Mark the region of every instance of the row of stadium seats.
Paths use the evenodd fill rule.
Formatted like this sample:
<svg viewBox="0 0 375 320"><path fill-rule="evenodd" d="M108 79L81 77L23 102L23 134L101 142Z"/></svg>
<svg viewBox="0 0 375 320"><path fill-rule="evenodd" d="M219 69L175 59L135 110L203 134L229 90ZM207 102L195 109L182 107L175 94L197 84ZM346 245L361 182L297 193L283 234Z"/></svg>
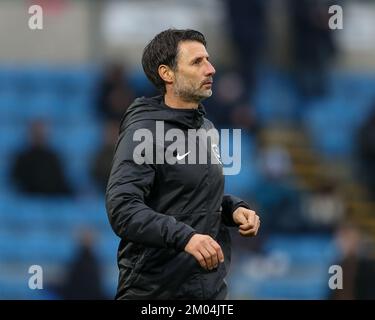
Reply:
<svg viewBox="0 0 375 320"><path fill-rule="evenodd" d="M328 97L323 99L309 102L301 102L298 96L296 87L290 75L280 72L266 70L260 74L255 95L252 101L256 111L257 120L261 123L267 123L276 120L283 120L294 119L299 112L303 114L304 122L307 126L314 142L322 154L347 155L353 150L353 140L356 130L371 110L375 96L375 77L368 75L347 74L335 72L330 75L328 83ZM33 119L44 118L55 122L64 121L69 123L74 122L78 125L82 123L95 122L96 113L95 106L95 97L100 71L96 68L85 68L66 70L40 69L36 68L23 70L3 67L0 71L0 122L12 125L19 123L24 123ZM146 88L148 84L142 73L135 72L130 75L130 83L136 88ZM19 88L32 87L28 93L21 93ZM5 135L0 133L1 141Z"/></svg>
<svg viewBox="0 0 375 320"><path fill-rule="evenodd" d="M259 76L256 90L252 102L256 112L257 120L264 124L280 121L288 121L297 119L302 116L303 125L307 128L315 147L325 156L348 156L353 152L356 144L355 139L359 128L364 122L371 112L375 111L375 76L370 74L362 74L339 72L332 72L327 78L327 95L321 98L305 99L298 96L296 85L291 76L286 73L264 70Z"/></svg>
<svg viewBox="0 0 375 320"><path fill-rule="evenodd" d="M71 185L76 189L80 190L85 188L92 182L90 178L90 170L95 154L99 149L103 141L103 132L102 125L96 122L82 122L80 123L68 126L62 125L49 126L48 131L48 143L52 148L60 157L64 170ZM8 123L0 126L0 189L9 188L9 171L14 160L16 153L26 148L30 141L28 132L29 128L27 124L18 123L14 124Z"/></svg>
<svg viewBox="0 0 375 320"><path fill-rule="evenodd" d="M96 89L101 77L103 73L103 69L97 66L61 67L35 66L14 66L0 65L0 92L16 92L21 94L26 93L50 92L63 93L90 92ZM144 74L139 70L130 70L126 77L134 90L151 90L151 85Z"/></svg>
<svg viewBox="0 0 375 320"><path fill-rule="evenodd" d="M113 297L115 291L117 278L116 258L117 248L119 240L112 231L108 222L103 199L96 198L78 199L22 197L10 194L1 194L0 199L0 269L2 273L0 277L0 299L52 299L59 298L47 290L29 290L28 285L28 269L31 264L42 265L48 284L48 277L57 281L61 279L75 256L77 252L79 239L83 232L90 230L94 236L94 252L97 257L103 272L104 289L109 297ZM57 276L50 275L57 268Z"/></svg>
<svg viewBox="0 0 375 320"><path fill-rule="evenodd" d="M18 233L10 231L6 232L0 231L0 241L1 239L0 250L2 261L12 262L10 261L27 262L34 261L40 264L48 263L52 264L69 263L75 254L77 247L77 241L74 237L74 234L70 235L69 233L64 234L51 231L42 231L39 229L33 231ZM102 234L96 245L95 250L98 257L103 264L116 265L116 255L118 240L111 234L104 235Z"/></svg>
<svg viewBox="0 0 375 320"><path fill-rule="evenodd" d="M27 68L0 66L0 120L2 123L10 121L27 121L42 117L57 122L62 120L69 121L89 120L95 119L96 113L95 99L98 91L102 71L95 67L67 68L68 69L40 67ZM128 81L136 95L140 93L144 94L148 92L153 92L152 86L143 74L133 70L127 77Z"/></svg>
<svg viewBox="0 0 375 320"><path fill-rule="evenodd" d="M88 90L92 89L100 75L101 69L95 66L85 66L53 67L38 65L29 66L11 65L2 65L0 68L0 88L13 88L21 90L30 88L36 90L68 88L75 90L82 88Z"/></svg>
<svg viewBox="0 0 375 320"><path fill-rule="evenodd" d="M308 235L274 235L265 240L262 253L257 255L249 255L243 254L236 262L236 266L230 275L231 289L237 295L231 298L270 299L326 299L329 291L328 286L329 271L329 266L335 263L338 253L331 237L326 235L312 234ZM246 283L242 280L246 278Z"/></svg>
<svg viewBox="0 0 375 320"><path fill-rule="evenodd" d="M299 115L304 114L310 110L310 106L306 105L306 101L299 96L296 81L289 73L266 69L260 69L257 78L257 84L254 96L251 101L256 111L257 120L265 124L275 121L286 121L295 119ZM327 74L326 89L327 97L334 103L340 104L343 100L354 109L360 106L355 117L360 119L364 119L369 105L374 104L375 96L375 76L371 74L355 73L334 71ZM341 108L342 113L345 108Z"/></svg>
<svg viewBox="0 0 375 320"><path fill-rule="evenodd" d="M375 109L375 100L365 99L349 99L342 97L330 98L318 100L307 105L307 111L304 118L304 124L308 131L312 139L314 146L323 154L329 156L347 156L355 152L356 142L358 131L368 117Z"/></svg>
<svg viewBox="0 0 375 320"><path fill-rule="evenodd" d="M83 153L95 151L100 146L103 141L102 125L97 122L86 122L82 121L78 124L48 126L47 130L48 138L47 142L53 146L56 150L65 154L79 152ZM11 153L22 148L30 143L29 138L29 123L8 123L0 126L0 154L2 155Z"/></svg>
<svg viewBox="0 0 375 320"><path fill-rule="evenodd" d="M87 225L99 229L110 231L105 209L104 199L93 197L78 199L34 197L23 197L12 195L2 195L0 199L0 218L2 222L21 229L34 224L44 229L53 228L63 231L68 230L75 226ZM3 226L0 226L1 231Z"/></svg>
<svg viewBox="0 0 375 320"><path fill-rule="evenodd" d="M58 123L62 121L68 122L77 122L81 120L90 120L95 119L95 102L92 95L88 93L72 94L60 95L49 92L39 93L34 93L26 96L7 92L0 94L0 115L2 123L29 121L41 118Z"/></svg>

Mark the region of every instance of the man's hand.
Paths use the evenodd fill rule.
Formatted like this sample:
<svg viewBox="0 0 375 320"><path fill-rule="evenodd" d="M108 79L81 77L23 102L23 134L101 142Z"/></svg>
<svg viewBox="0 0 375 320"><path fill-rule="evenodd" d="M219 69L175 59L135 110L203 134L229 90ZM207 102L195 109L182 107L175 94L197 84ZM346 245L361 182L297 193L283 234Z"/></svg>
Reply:
<svg viewBox="0 0 375 320"><path fill-rule="evenodd" d="M199 234L194 234L187 244L184 250L188 253L194 256L195 258L204 269L208 270L212 270L213 268L217 268L218 264L224 262L224 256L221 248L219 244L211 237L207 235Z"/></svg>
<svg viewBox="0 0 375 320"><path fill-rule="evenodd" d="M239 225L239 232L242 236L247 237L249 237L256 236L260 225L260 219L256 212L243 207L238 207L233 213L233 219L235 223Z"/></svg>

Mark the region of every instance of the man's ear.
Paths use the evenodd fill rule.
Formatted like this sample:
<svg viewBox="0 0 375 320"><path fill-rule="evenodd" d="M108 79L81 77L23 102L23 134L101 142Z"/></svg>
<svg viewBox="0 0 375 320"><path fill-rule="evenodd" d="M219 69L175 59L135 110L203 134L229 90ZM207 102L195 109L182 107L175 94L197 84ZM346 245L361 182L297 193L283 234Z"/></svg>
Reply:
<svg viewBox="0 0 375 320"><path fill-rule="evenodd" d="M172 69L169 66L165 65L161 65L158 67L158 71L159 75L163 81L169 84L171 84L174 80L174 73Z"/></svg>

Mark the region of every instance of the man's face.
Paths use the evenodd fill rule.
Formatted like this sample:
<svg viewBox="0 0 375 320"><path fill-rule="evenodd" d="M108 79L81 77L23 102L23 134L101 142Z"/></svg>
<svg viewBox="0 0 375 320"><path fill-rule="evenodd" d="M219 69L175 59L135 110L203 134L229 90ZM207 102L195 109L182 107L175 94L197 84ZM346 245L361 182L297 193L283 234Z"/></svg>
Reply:
<svg viewBox="0 0 375 320"><path fill-rule="evenodd" d="M210 97L212 94L212 88L213 76L215 73L215 69L209 61L209 56L204 45L196 41L184 41L179 43L179 48L177 58L177 67L175 73L175 77L173 85L174 94L182 99L182 100L190 102L199 102L206 98Z"/></svg>

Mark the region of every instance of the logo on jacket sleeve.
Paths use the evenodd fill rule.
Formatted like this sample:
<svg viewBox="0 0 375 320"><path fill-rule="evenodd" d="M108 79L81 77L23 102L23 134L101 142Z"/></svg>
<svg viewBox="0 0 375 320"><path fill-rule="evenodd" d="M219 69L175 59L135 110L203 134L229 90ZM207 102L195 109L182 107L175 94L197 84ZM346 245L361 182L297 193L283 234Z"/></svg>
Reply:
<svg viewBox="0 0 375 320"><path fill-rule="evenodd" d="M221 160L220 153L218 146L217 145L217 144L212 144L212 149L213 153L217 160L222 166L223 164Z"/></svg>

